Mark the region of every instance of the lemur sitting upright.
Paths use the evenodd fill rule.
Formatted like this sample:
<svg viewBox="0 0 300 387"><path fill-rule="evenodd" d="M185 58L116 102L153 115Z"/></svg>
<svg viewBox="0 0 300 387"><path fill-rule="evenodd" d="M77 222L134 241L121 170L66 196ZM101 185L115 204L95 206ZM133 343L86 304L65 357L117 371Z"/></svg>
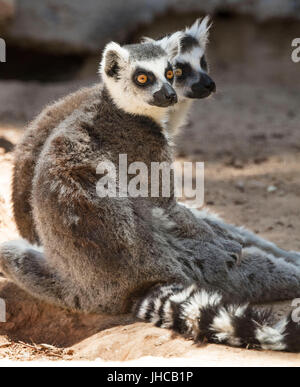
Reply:
<svg viewBox="0 0 300 387"><path fill-rule="evenodd" d="M45 108L42 112L32 123L27 130L21 142L16 148L15 155L12 196L15 221L22 237L33 243L40 243L36 232L32 212L31 200L32 184L36 163L45 142L57 125L75 110L80 108L83 103L87 103L87 99L93 99L95 93L99 93L99 83L95 87L82 89ZM167 130L169 135L176 133L179 127L183 125L194 100L206 97L215 91L216 85L208 75L208 66L205 54L209 29L209 17L197 20L191 27L187 27L184 31L178 31L157 41L145 37L145 41L160 45L168 54L170 62L174 65L175 76L173 85L178 97L178 103L168 109ZM247 230L228 224L206 210L194 211L195 216L204 218L217 233L222 234L226 238L236 240L244 246L249 246L257 247L276 257L284 257L292 262L299 263L299 254L294 252L288 252L279 248L274 244L261 238Z"/></svg>
<svg viewBox="0 0 300 387"><path fill-rule="evenodd" d="M58 123L64 119L95 93L98 93L99 85L89 88L84 88L63 98L55 103L48 106L42 112L31 124L16 149L15 154L12 197L13 201L14 216L19 231L22 237L33 243L39 243L39 239L35 229L32 213L31 201L32 181L37 160L45 142ZM189 74L183 73L175 79L175 89L179 97L179 103L169 108L166 117L166 128L169 134L174 134L185 120L191 100L187 98L202 98L206 97L215 90L215 84L209 77L202 72L202 77L200 80L198 68L198 72ZM170 60L174 60L174 55L182 55L182 48L179 47L179 42L182 46L182 39L186 41L185 49L188 48L188 36L194 40L194 52L188 52L191 59L199 55L199 50L204 53L208 32L208 18L204 18L201 23L200 19L195 22L192 27L186 29L186 32L179 31L159 41L150 40L154 44L160 46L168 53ZM180 70L177 65L176 71L178 76ZM195 45L195 41L199 43L198 48ZM203 64L205 60L201 58L201 64ZM196 86L194 83L196 79Z"/></svg>
<svg viewBox="0 0 300 387"><path fill-rule="evenodd" d="M161 47L150 43L121 47L115 43L110 43L104 52L101 69L104 86L86 91L80 106L57 123L43 145L35 166L32 187L32 208L39 239L43 247L42 251L21 240L5 243L0 249L0 271L34 296L54 304L84 312L123 313L134 307L139 317L193 336L197 340L204 336L211 341L224 342L234 345L250 345L279 350L300 350L299 340L295 339L298 327L288 318L273 327L268 316L257 313L246 306L239 307L222 301L222 295L237 301L265 301L297 297L300 293L300 268L284 259L277 259L258 249L244 249L242 262L236 266L236 257L240 254L242 246L211 227L205 220L195 216L192 211L177 203L173 193L170 197L99 197L96 192L97 166L100 162L112 162L118 171L118 160L120 153L127 153L128 163L142 160L149 168L152 162L172 162L172 151L163 130L165 107L176 102L176 95L168 81L173 77L167 56ZM189 285L194 282L202 289ZM143 296L151 288L150 295Z"/></svg>
<svg viewBox="0 0 300 387"><path fill-rule="evenodd" d="M37 231L43 248L43 253L23 241L9 242L1 247L0 270L28 292L49 302L84 311L119 313L127 310L133 296L153 284L178 281L185 283L203 278L200 262L205 256L209 267L210 256L214 256L214 266L219 266L220 275L224 274L232 267L241 248L240 244L219 238L204 222L196 222L192 213L177 204L173 194L170 198L161 197L153 198L109 197L101 198L96 194L97 176L96 170L99 163L105 161L114 162L118 171L118 160L120 153L127 153L128 162L143 161L150 169L152 161L172 163L172 151L163 132L162 122L167 111L164 107L170 106L176 102L176 94L170 83L174 78L166 53L158 46L149 43L122 47L115 43L110 43L105 49L101 66L103 86L90 91L79 108L73 111L55 127L43 146L35 167L32 188L32 208ZM201 257L191 255L190 249L195 243L201 246Z"/></svg>

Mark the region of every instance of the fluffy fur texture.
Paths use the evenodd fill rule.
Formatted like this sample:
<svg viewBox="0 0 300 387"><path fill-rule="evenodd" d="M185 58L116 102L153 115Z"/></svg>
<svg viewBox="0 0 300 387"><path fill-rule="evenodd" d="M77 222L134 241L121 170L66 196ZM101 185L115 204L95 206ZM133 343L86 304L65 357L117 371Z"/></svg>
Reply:
<svg viewBox="0 0 300 387"><path fill-rule="evenodd" d="M151 322L159 327L171 329L180 334L192 339L197 343L207 341L213 343L220 343L236 347L252 348L277 351L300 352L300 325L292 321L291 317L289 316L275 323L272 316L271 310L258 310L246 304L234 303L232 299L228 299L217 292L200 288L195 285L185 287L180 284L172 284L154 288L136 305L134 311L137 317L145 321Z"/></svg>
<svg viewBox="0 0 300 387"><path fill-rule="evenodd" d="M32 195L32 187L35 167L43 147L47 139L55 129L68 115L72 114L75 110L80 109L83 104L87 104L92 101L96 94L99 94L102 87L98 84L92 87L80 89L76 92L69 95L46 107L28 127L21 141L16 147L14 155L14 163L12 187L12 199L14 216L20 235L31 243L36 244L40 243L39 237L36 231L32 211L31 199Z"/></svg>
<svg viewBox="0 0 300 387"><path fill-rule="evenodd" d="M23 232L34 240L39 240L43 247L42 251L24 242L8 242L0 248L0 269L5 275L34 296L51 303L83 312L120 313L128 311L136 300L140 300L143 293L153 285L165 283L181 283L182 288L195 281L202 288L209 287L221 295L201 295L217 303L223 294L239 302L261 302L300 297L300 275L299 254L287 252L247 231L226 224L220 219L178 204L172 192L171 197L143 198L101 198L96 194L97 166L100 161L110 161L118 168L119 153L127 153L129 163L140 160L150 168L151 162L173 162L172 150L165 135L160 120L152 112L158 108L152 106L143 114L141 109L135 114L120 101L119 93L113 82L118 83L121 89L130 79L125 68L132 70L133 62L145 66L151 52L145 45L121 47L112 43L105 51L101 71L105 72L104 87L96 86L70 96L45 110L31 126L17 152L18 158L15 165L14 188L15 211L20 220L32 208L34 225L30 230L30 220ZM222 324L233 330L226 310L213 322L220 342ZM188 288L174 294L179 305L192 295L193 289ZM185 313L192 327L198 312L194 303ZM144 106L151 94L146 92L140 99L133 97L134 103ZM165 327L174 320L170 309L166 309ZM155 58L151 56L154 67L162 53L154 48ZM264 325L256 339L268 334L270 328ZM281 335L285 334L286 327L291 325L289 321L280 325ZM230 341L237 343L241 336L232 334ZM245 311L242 307L231 313L239 314ZM185 41L188 47L194 46L193 41ZM161 301L157 299L154 304L157 308ZM163 65L168 62L165 55ZM143 306L147 307L147 297Z"/></svg>

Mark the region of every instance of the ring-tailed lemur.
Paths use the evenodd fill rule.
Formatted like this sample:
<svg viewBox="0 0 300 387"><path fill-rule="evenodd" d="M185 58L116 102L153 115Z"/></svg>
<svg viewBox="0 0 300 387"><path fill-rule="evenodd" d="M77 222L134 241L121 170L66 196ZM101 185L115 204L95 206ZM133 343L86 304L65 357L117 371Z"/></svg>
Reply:
<svg viewBox="0 0 300 387"><path fill-rule="evenodd" d="M206 98L216 91L216 87L215 83L208 74L208 65L205 54L210 26L208 15L205 18L196 20L192 26L185 29L166 36L156 41L148 37L143 39L144 41L159 45L169 53L169 58L173 66L175 75L174 86L178 96L178 103L175 108L173 107L169 109L169 117L167 125L168 131L172 134L176 134L179 128L183 126L186 121L188 114L192 107L192 103L196 99Z"/></svg>
<svg viewBox="0 0 300 387"><path fill-rule="evenodd" d="M216 91L216 86L214 82L208 75L208 71L209 67L206 58L206 49L210 25L208 15L205 18L196 20L194 24L182 31L178 31L159 40L155 41L149 38L144 38L144 40L161 46L169 53L169 57L174 69L175 77L173 85L178 95L178 102L175 107L169 108L169 118L167 124L167 129L170 134L175 134L178 130L185 122L194 100L207 97L212 93ZM300 253L292 251L285 251L274 244L260 237L248 230L242 227L238 227L226 223L219 217L207 210L194 211L194 216L204 218L216 232L229 238L237 241L246 247L256 247L275 257L283 257L293 263L300 265Z"/></svg>
<svg viewBox="0 0 300 387"><path fill-rule="evenodd" d="M244 307L221 305L220 296L214 295L205 304L205 288L209 287L237 301L265 301L297 297L300 293L300 268L282 259L277 259L258 249L244 249L242 263L238 266L234 264L242 246L213 230L204 219L198 218L188 209L177 204L174 197L143 198L119 197L99 198L96 193L97 176L96 169L99 162L111 162L118 168L119 153L127 153L129 163L136 160L143 161L149 168L151 162L172 162L172 153L161 124L166 111L152 104L163 106L176 101L175 93L166 82L170 74L166 55L162 49L152 44L121 47L112 43L105 49L101 70L105 87L88 91L79 108L73 111L55 127L43 146L34 171L32 198L34 216L43 251L38 250L24 241L8 242L0 248L0 270L26 291L48 302L85 312L101 312L118 313L127 311L138 301L137 316L166 327L171 327L183 333L197 334L196 340L202 335L213 341L216 333L218 341L225 341L232 345L254 344L249 326L241 333L238 325L233 325L240 317L251 326L254 314ZM280 333L282 339L293 340L298 326L289 320L284 320L277 328L265 326L266 321L254 318L254 326L261 327L259 344L264 347ZM152 290L150 297L141 295L154 284L178 282L182 285ZM299 350L299 346L275 346L271 349ZM202 289L198 292L186 285L196 281ZM198 323L199 330L184 327ZM231 332L231 338L227 340L224 335Z"/></svg>
<svg viewBox="0 0 300 387"><path fill-rule="evenodd" d="M39 239L35 229L32 213L31 201L32 183L35 165L44 143L58 123L80 106L89 96L98 91L99 84L91 88L84 88L60 100L44 109L40 115L32 122L15 151L15 156L12 191L13 210L15 219L20 235L32 243L39 243ZM152 43L161 46L168 54L170 59L176 66L175 72L177 73L173 85L179 98L179 103L169 108L166 118L166 130L171 136L184 124L192 99L206 97L215 90L215 85L212 79L208 77L204 53L208 36L209 25L208 27L209 18L207 17L202 20L198 19L192 26L183 31L176 32L158 41L144 38ZM174 63L174 56L178 59Z"/></svg>
<svg viewBox="0 0 300 387"><path fill-rule="evenodd" d="M176 103L176 94L170 84L173 74L166 53L158 45L148 44L122 46L111 42L104 51L101 70L104 86L90 90L81 105L57 124L43 146L35 167L32 188L32 205L34 218L43 251L38 250L24 241L8 242L1 247L0 260L0 271L30 293L49 302L84 311L119 313L127 310L132 298L156 283L179 281L185 283L198 280L205 281L217 268L221 279L235 264L241 249L240 244L218 237L203 221L197 221L191 212L177 204L173 192L169 198L159 196L154 198L108 197L102 198L97 195L97 167L100 162L114 163L118 172L119 154L127 153L128 163L143 161L150 171L152 161L172 163L172 150L163 132L162 122L167 110L163 108ZM191 248L198 246L202 254L191 255ZM207 267L205 278L202 272Z"/></svg>
<svg viewBox="0 0 300 387"><path fill-rule="evenodd" d="M14 165L12 197L15 221L22 237L33 243L39 243L39 238L36 232L32 213L31 198L33 177L36 164L44 144L55 127L76 109L80 109L83 104L94 98L95 93L99 92L100 87L97 83L94 87L82 89L45 108L42 112L32 123L27 130L21 142L16 148ZM207 75L207 63L205 57L206 44L208 40L209 18L207 17L202 20L198 19L191 27L187 27L184 31L178 31L158 41L150 41L161 46L167 51L170 60L175 68L175 78L173 86L178 94L178 102L174 107L169 107L167 127L169 134L175 133L185 120L193 99L206 96L215 89L214 83ZM276 257L284 257L294 263L299 262L299 254L295 252L288 252L279 248L274 244L261 238L245 229L226 224L223 220L208 212L209 211L194 211L194 216L202 218L219 234L228 239L236 240L244 246L250 247L254 246Z"/></svg>

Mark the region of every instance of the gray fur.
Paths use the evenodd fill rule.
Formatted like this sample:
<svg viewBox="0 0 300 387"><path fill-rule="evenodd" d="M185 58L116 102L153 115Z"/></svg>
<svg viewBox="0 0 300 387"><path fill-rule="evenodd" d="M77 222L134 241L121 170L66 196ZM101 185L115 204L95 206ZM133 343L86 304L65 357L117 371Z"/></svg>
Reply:
<svg viewBox="0 0 300 387"><path fill-rule="evenodd" d="M154 45L151 43L144 43L143 45L139 44L126 45L122 47L128 50L133 59L138 60L148 60L158 58L165 54L164 50L159 46L158 45Z"/></svg>
<svg viewBox="0 0 300 387"><path fill-rule="evenodd" d="M149 117L129 114L118 107L111 98L107 89L96 86L81 93L80 103L72 96L54 106L58 114L53 122L51 107L33 123L31 134L26 137L33 164L22 161L18 175L26 174L28 165L31 167L32 181L19 187L29 189L37 238L43 246L43 253L30 246L16 242L8 242L0 249L0 270L25 290L39 298L62 306L87 312L123 313L129 310L134 300L154 284L178 282L185 284L195 282L202 286L208 286L241 301L268 301L293 298L300 296L300 268L284 257L285 251L275 257L269 251L280 253L277 248L263 250L250 248L239 229L194 212L177 203L173 195L169 198L99 198L96 193L97 176L96 167L100 161L112 161L117 167L119 153L128 153L128 162L143 161L149 168L151 162L173 162L172 150L160 125ZM35 141L34 131L39 129L39 124L43 129L43 141ZM251 235L252 241L263 248L265 244ZM51 129L45 125L50 114ZM21 159L21 148L26 145L24 140L18 154Z"/></svg>
<svg viewBox="0 0 300 387"><path fill-rule="evenodd" d="M49 266L49 278L64 278L50 285L60 297L51 301L70 308L77 308L84 311L117 313L124 312L131 297L155 283L170 281L180 281L185 283L203 277L196 259L190 256L189 243L180 243L181 238L190 236L197 239L203 247L203 254L210 255L214 249L212 232L209 227L202 233L189 222L195 218L185 209L179 208L173 198L136 199L98 198L95 189L97 181L96 166L100 160L106 159L117 163L118 154L126 149L129 163L138 159L148 164L152 161L171 161L171 151L160 127L151 120L144 117L135 117L119 110L111 101L105 89L93 101L82 107L82 111L76 110L58 126L47 140L39 157L34 176L32 198L33 211L36 228L44 249L43 265L40 269L44 272L45 266ZM35 281L28 281L28 267L25 268L26 258L32 259L32 248L23 249L23 259L18 259L18 270L11 269L15 264L16 247L12 244L4 245L1 255L1 271L32 294L49 302L48 282L39 282L38 292L34 288ZM234 260L229 253L225 252L220 238L217 259L222 270L227 272L227 263L234 264ZM156 207L169 209L171 219L174 224L171 230L164 222L159 223L153 211ZM38 276L39 270L36 259L33 276ZM117 121L123 124L116 127ZM45 286L44 292L40 289Z"/></svg>

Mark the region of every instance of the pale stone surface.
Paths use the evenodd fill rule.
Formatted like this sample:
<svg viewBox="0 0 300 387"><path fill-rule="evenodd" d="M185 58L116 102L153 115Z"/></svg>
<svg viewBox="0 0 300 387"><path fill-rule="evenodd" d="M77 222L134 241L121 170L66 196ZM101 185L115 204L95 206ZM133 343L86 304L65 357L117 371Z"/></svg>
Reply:
<svg viewBox="0 0 300 387"><path fill-rule="evenodd" d="M171 10L179 15L193 13L195 17L205 13L214 14L218 12L232 12L236 14L244 14L253 16L258 20L266 20L274 18L293 18L300 19L300 0L201 0L129 0L125 2L121 0L87 0L83 1L79 0L16 0L16 14L13 22L9 29L7 36L19 45L38 47L47 50L66 53L71 52L83 53L90 52L98 52L109 40L126 41L130 34L138 29L140 25L149 24L156 17L162 14L167 14ZM10 0L1 0L0 4L10 4Z"/></svg>

